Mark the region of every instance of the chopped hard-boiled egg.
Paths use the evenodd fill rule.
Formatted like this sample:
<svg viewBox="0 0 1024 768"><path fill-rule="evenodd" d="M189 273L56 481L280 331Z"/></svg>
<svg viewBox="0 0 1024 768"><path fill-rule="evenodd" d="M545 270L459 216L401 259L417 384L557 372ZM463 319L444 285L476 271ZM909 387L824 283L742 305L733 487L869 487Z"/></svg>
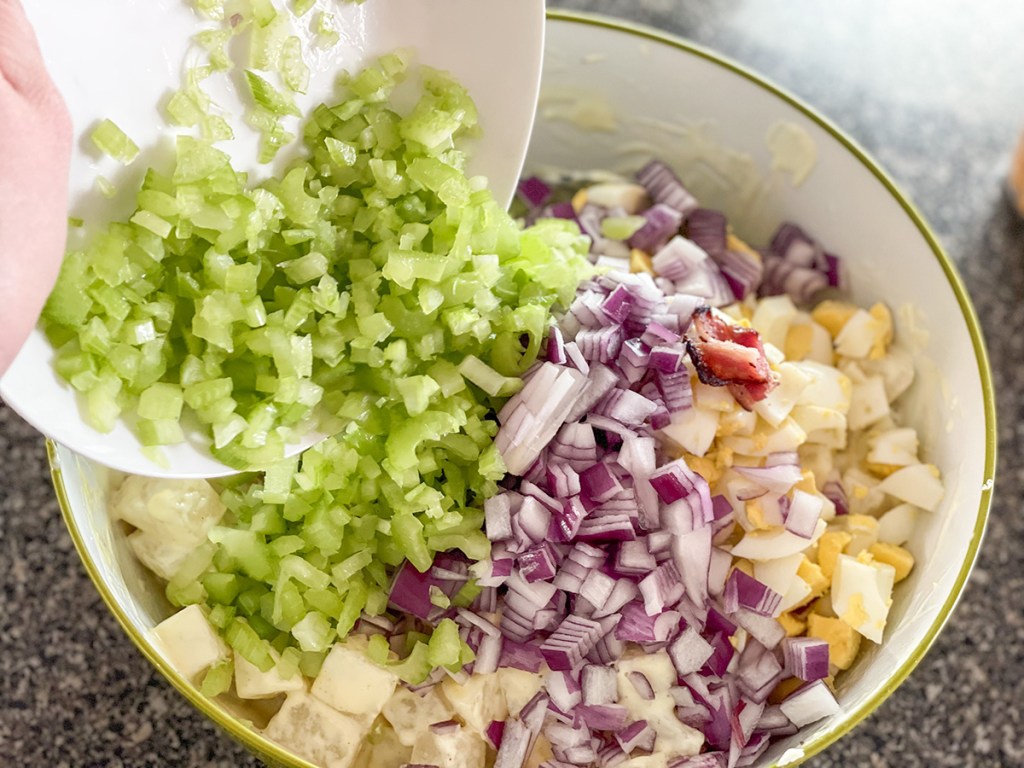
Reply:
<svg viewBox="0 0 1024 768"><path fill-rule="evenodd" d="M833 573L831 597L833 608L839 617L865 637L877 643L881 642L891 602L891 594L895 579L895 568L891 565L840 554Z"/></svg>
<svg viewBox="0 0 1024 768"><path fill-rule="evenodd" d="M856 657L860 647L861 637L851 626L840 619L823 616L816 613L809 613L807 620L807 636L823 640L829 644L829 663L841 670L849 669Z"/></svg>
<svg viewBox="0 0 1024 768"><path fill-rule="evenodd" d="M882 515L879 520L878 538L880 542L896 545L903 545L909 540L913 532L918 513L917 508L910 504L901 504L894 507Z"/></svg>
<svg viewBox="0 0 1024 768"><path fill-rule="evenodd" d="M589 186L586 191L586 203L602 206L609 209L620 208L631 216L646 209L651 205L646 188L639 184L631 183L606 182Z"/></svg>
<svg viewBox="0 0 1024 768"><path fill-rule="evenodd" d="M857 359L868 357L880 344L885 345L887 338L891 338L891 320L887 323L869 312L858 308L843 325L841 330L835 337L835 349L838 354L844 357Z"/></svg>
<svg viewBox="0 0 1024 768"><path fill-rule="evenodd" d="M865 376L862 380L853 382L850 405L848 416L848 422L851 430L863 430L890 414L889 402L886 395L884 382L880 376Z"/></svg>
<svg viewBox="0 0 1024 768"><path fill-rule="evenodd" d="M895 582L898 583L908 576L914 565L914 557L909 551L902 547L893 544L878 542L869 547L869 551L876 562L883 563L893 566L895 573Z"/></svg>
<svg viewBox="0 0 1024 768"><path fill-rule="evenodd" d="M887 477L879 483L878 489L898 499L928 511L935 511L943 498L944 490L938 471L932 464L917 464L903 468Z"/></svg>
<svg viewBox="0 0 1024 768"><path fill-rule="evenodd" d="M700 456L705 455L715 439L718 427L719 417L719 412L699 407L693 407L674 415L672 423L660 431L663 436L679 446L685 451Z"/></svg>
<svg viewBox="0 0 1024 768"><path fill-rule="evenodd" d="M759 300L752 316L751 323L761 336L762 340L780 349L785 349L788 333L791 325L798 316L798 311L791 298L786 294L775 296L765 297Z"/></svg>
<svg viewBox="0 0 1024 768"><path fill-rule="evenodd" d="M810 539L799 536L781 527L774 528L766 531L753 531L746 533L740 541L732 549L733 556L745 558L756 561L761 560L771 560L803 552L807 548L815 543L824 533L827 527L827 522L819 519L814 534Z"/></svg>

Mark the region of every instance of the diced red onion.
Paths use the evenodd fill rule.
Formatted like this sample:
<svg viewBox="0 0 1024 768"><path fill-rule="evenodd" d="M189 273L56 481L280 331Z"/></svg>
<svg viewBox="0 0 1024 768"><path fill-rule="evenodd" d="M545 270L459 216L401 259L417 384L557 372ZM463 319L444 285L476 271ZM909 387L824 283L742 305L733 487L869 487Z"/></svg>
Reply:
<svg viewBox="0 0 1024 768"><path fill-rule="evenodd" d="M694 673L701 669L711 657L715 649L695 630L691 627L687 627L668 645L668 653L680 677Z"/></svg>
<svg viewBox="0 0 1024 768"><path fill-rule="evenodd" d="M796 639L791 637L783 640L781 644L783 651L787 673L802 680L809 682L826 678L829 673L829 647L826 641L814 638L801 637Z"/></svg>
<svg viewBox="0 0 1024 768"><path fill-rule="evenodd" d="M741 607L763 616L773 616L780 604L783 596L739 569L734 569L731 573L726 584L724 599L724 606L727 613L733 613Z"/></svg>
<svg viewBox="0 0 1024 768"><path fill-rule="evenodd" d="M699 206L696 199L688 192L674 172L664 162L653 160L636 173L636 180L646 188L652 200L665 205L678 211L684 218Z"/></svg>

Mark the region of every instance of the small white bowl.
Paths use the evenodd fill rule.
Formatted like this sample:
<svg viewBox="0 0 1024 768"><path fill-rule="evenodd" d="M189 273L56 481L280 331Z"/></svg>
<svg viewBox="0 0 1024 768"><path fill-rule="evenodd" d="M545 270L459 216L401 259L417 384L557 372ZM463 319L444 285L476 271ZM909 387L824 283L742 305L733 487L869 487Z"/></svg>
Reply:
<svg viewBox="0 0 1024 768"><path fill-rule="evenodd" d="M909 547L919 562L910 577L898 586L884 644L869 647L837 683L841 712L775 745L757 765L794 765L828 746L871 712L903 681L931 645L963 590L982 538L992 490L996 445L994 397L989 367L977 319L958 275L919 214L871 159L827 120L761 77L713 53L655 31L597 17L550 12L543 94L526 170L565 169L580 171L603 169L630 173L651 156L670 162L704 204L724 209L741 234L757 244L783 219L799 223L847 263L854 297L861 303L882 300L897 311L897 333L915 342L918 381L905 398L908 417L921 431L924 455L941 468L948 492L939 511L923 517ZM203 697L171 667L147 639L146 632L170 612L160 587L134 560L118 527L112 524L106 512L107 477L103 469L59 446L50 446L54 480L69 529L85 565L111 610L148 659L200 710L264 759L288 766L308 766ZM789 152L773 155L768 143L791 145Z"/></svg>

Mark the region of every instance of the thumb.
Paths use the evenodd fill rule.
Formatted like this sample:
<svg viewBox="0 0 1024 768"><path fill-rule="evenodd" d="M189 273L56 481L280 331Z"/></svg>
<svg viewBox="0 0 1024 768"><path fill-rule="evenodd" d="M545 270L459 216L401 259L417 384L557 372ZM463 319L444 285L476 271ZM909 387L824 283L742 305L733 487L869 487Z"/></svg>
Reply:
<svg viewBox="0 0 1024 768"><path fill-rule="evenodd" d="M6 80L16 90L29 96L52 87L34 31L19 0L0 0L0 80Z"/></svg>

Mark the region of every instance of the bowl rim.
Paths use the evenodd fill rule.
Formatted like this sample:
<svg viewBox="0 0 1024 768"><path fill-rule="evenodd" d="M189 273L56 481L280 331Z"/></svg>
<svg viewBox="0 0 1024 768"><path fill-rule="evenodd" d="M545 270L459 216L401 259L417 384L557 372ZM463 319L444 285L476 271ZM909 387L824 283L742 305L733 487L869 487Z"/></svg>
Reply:
<svg viewBox="0 0 1024 768"><path fill-rule="evenodd" d="M839 725L800 747L801 756L784 764L794 767L830 746L870 715L901 685L930 649L959 601L979 553L992 500L997 450L995 395L989 359L978 316L959 273L921 213L868 152L829 119L768 78L726 56L675 35L642 24L600 14L548 8L546 21L565 22L601 28L666 45L724 68L777 96L815 123L850 152L889 192L918 230L941 267L960 307L974 350L982 392L985 429L984 483L972 537L957 577L935 620L905 661L864 703L844 716ZM162 658L144 634L137 631L102 578L98 567L89 554L75 518L71 512L55 442L47 440L47 452L53 484L64 522L83 565L106 606L135 645L164 678L201 713L212 720L245 748L290 768L317 768L247 725L205 696Z"/></svg>

